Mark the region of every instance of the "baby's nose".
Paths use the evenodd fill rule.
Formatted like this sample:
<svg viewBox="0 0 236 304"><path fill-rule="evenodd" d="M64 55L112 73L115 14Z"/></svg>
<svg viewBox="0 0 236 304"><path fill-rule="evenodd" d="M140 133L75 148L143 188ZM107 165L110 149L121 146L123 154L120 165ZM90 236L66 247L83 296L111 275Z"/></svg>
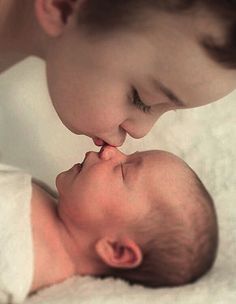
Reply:
<svg viewBox="0 0 236 304"><path fill-rule="evenodd" d="M99 155L100 159L105 160L107 160L119 158L123 156L123 153L119 151L116 147L107 145L106 145L102 147L99 153Z"/></svg>
<svg viewBox="0 0 236 304"><path fill-rule="evenodd" d="M106 145L104 145L101 149L99 153L99 155L100 159L104 160L108 160L112 158L113 156L114 158L115 151L114 151L116 148L112 146Z"/></svg>

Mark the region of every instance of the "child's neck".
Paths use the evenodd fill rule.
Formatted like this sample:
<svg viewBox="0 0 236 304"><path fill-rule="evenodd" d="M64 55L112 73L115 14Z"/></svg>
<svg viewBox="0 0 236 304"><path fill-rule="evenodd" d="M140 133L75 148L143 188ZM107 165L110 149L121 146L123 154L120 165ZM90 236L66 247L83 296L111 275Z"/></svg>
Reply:
<svg viewBox="0 0 236 304"><path fill-rule="evenodd" d="M15 5L18 1L12 0L6 1L8 0L0 1L0 60L0 72L2 72L8 68L26 57L26 53L22 50L22 43L21 24L19 24L19 16L23 13L16 12ZM25 8L23 6L22 10Z"/></svg>
<svg viewBox="0 0 236 304"><path fill-rule="evenodd" d="M35 55L41 57L42 54L41 37L39 34L39 29L34 13L34 1L30 0L19 1L13 0L0 0L0 73L7 69L13 65L31 55Z"/></svg>
<svg viewBox="0 0 236 304"><path fill-rule="evenodd" d="M76 274L76 268L69 253L66 248L70 241L66 231L57 214L56 204L55 199L37 185L32 184L32 200L31 198L32 210L31 216L32 222L33 245L34 253L34 275L31 288L31 292L43 287L58 283Z"/></svg>

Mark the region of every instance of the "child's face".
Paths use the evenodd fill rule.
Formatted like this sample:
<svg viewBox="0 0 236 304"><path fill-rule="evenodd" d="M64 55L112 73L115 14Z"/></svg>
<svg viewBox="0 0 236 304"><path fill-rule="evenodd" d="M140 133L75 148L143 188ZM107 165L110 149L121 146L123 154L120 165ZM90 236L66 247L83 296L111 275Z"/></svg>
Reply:
<svg viewBox="0 0 236 304"><path fill-rule="evenodd" d="M66 223L72 227L76 227L76 231L87 233L95 238L105 234L120 233L127 233L127 228L133 224L142 222L150 211L152 204L157 201L170 202L174 201L174 196L178 200L182 191L179 185L178 176L183 176L182 167L179 160L173 156L164 152L158 151L137 152L130 155L126 155L122 153L114 147L107 146L100 153L92 152L87 153L81 169L81 165L77 164L69 170L58 175L56 182L59 194L59 203L58 208L60 216ZM172 176L177 176L175 182L170 184L170 180Z"/></svg>
<svg viewBox="0 0 236 304"><path fill-rule="evenodd" d="M81 32L74 18L62 34L50 48L47 58L47 71L50 94L56 110L64 124L75 133L87 135L94 139L99 138L112 145L118 146L123 143L127 134L135 138L140 138L146 135L160 116L168 111L180 108L190 108L200 106L214 101L224 96L235 88L235 71L225 69L211 59L199 44L199 38L204 34L213 34L213 36L220 37L220 31L210 16L203 13L202 18L166 14L162 13L154 18L148 17L152 26L148 29L136 33L126 32L115 33L105 38L101 37L89 41ZM151 106L151 110L144 112L139 100L135 106L133 99L133 88L137 91L141 99L147 106Z"/></svg>

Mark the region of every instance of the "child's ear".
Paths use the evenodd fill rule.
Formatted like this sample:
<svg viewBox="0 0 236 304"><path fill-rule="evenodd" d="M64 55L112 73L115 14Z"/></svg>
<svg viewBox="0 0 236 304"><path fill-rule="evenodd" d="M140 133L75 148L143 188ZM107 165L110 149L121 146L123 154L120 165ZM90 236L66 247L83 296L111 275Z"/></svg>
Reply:
<svg viewBox="0 0 236 304"><path fill-rule="evenodd" d="M76 5L80 0L35 0L35 11L38 21L45 32L51 36L55 37L60 35L68 22L70 16L74 13L76 9Z"/></svg>
<svg viewBox="0 0 236 304"><path fill-rule="evenodd" d="M132 240L128 238L120 240L117 240L109 238L101 238L96 244L96 251L98 255L103 261L106 265L111 267L118 268L135 268L141 264L142 260L142 253L140 247Z"/></svg>

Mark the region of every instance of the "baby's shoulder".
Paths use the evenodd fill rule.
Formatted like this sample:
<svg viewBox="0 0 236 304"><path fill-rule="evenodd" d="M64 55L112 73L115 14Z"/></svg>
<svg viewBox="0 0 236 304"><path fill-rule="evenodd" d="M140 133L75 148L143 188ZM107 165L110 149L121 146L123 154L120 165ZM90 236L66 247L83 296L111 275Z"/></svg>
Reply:
<svg viewBox="0 0 236 304"><path fill-rule="evenodd" d="M35 178L33 178L32 181L32 187L36 194L37 193L38 195L42 195L46 193L48 195L49 195L55 199L59 198L58 197L58 195L56 191L52 189L49 185L43 182L42 181Z"/></svg>
<svg viewBox="0 0 236 304"><path fill-rule="evenodd" d="M12 212L17 208L24 209L23 205L28 206L30 201L31 191L31 176L28 174L16 168L6 165L0 164L0 201L1 215L5 209L5 212Z"/></svg>
<svg viewBox="0 0 236 304"><path fill-rule="evenodd" d="M40 183L39 184L37 180L36 183L34 178L32 181L32 194L31 199L32 219L33 223L38 221L39 220L41 216L45 216L51 208L54 208L57 201L55 196L51 194L51 192Z"/></svg>

